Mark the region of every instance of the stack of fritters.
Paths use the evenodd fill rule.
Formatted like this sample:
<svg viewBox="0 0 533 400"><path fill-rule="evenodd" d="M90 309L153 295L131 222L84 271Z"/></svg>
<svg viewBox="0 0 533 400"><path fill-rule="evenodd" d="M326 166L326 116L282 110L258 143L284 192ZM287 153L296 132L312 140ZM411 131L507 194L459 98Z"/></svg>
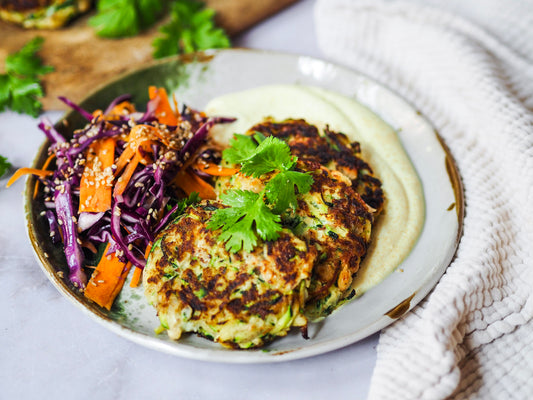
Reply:
<svg viewBox="0 0 533 400"><path fill-rule="evenodd" d="M281 216L285 230L277 241L260 243L251 254L242 251L235 254L225 251L224 244L216 240L217 233L206 228L211 213L223 205L216 201L209 201L188 209L185 215L165 230L152 251L144 275L144 282L148 299L158 310L159 317L172 338L179 338L182 332L195 332L228 346L246 348L260 345L276 337L285 335L292 326L307 327L307 320L315 320L325 317L344 301L354 296L351 284L370 243L372 225L383 206L384 199L380 181L374 177L368 164L361 159L359 144L350 142L344 134L327 130L321 135L316 127L301 120L289 120L277 123L269 120L249 129L250 136L258 132L266 136L272 135L286 141L293 155L298 157L296 170L310 174L314 181L309 193L298 194L298 207L294 210L288 210ZM215 184L219 194L230 189L240 189L260 192L264 186L264 181L238 173L230 177L220 177Z"/></svg>

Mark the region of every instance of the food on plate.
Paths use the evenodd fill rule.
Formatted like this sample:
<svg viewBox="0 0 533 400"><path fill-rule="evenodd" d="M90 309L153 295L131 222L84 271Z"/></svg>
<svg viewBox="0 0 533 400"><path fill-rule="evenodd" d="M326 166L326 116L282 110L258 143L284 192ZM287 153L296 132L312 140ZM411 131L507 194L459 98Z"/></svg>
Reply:
<svg viewBox="0 0 533 400"><path fill-rule="evenodd" d="M110 309L114 300L121 290L128 270L134 266L133 285L140 280L140 273L145 264L145 255L155 237L172 217L192 200L183 195L184 190L199 192L207 185L186 170L187 161L203 143L212 125L232 121L232 119L210 118L203 113L184 107L180 113L174 112L164 89L149 88L150 99L144 112L137 112L128 95L118 97L104 110L96 110L90 113L67 100L62 99L81 114L88 121L86 126L73 132L72 139L61 135L48 120L43 120L39 126L49 140L49 157L40 169L20 168L8 182L8 186L22 175L31 173L39 178L35 186L35 196L45 205L41 216L49 222L51 242L63 244L69 281L87 297L101 306Z"/></svg>
<svg viewBox="0 0 533 400"><path fill-rule="evenodd" d="M384 202L383 192L381 188L381 182L374 176L370 167L361 157L360 143L353 141L352 143L345 134L333 131L326 126L321 136L318 128L302 119L298 120L288 120L277 123L268 118L266 121L250 128L249 132L259 132L265 135L271 135L285 140L289 146L292 153L301 160L314 161L329 169L338 171L350 179L351 185L367 205L373 208L378 215L381 210Z"/></svg>
<svg viewBox="0 0 533 400"><path fill-rule="evenodd" d="M248 132L250 136L259 133L285 140L292 154L298 157L298 170L308 173L313 179L312 187L305 193L299 193L296 207L286 210L281 217L282 222L300 237L317 249L320 255L313 268L313 275L306 299L305 314L313 320L326 316L332 312L341 302L356 295L351 286L353 277L356 273L370 243L372 225L382 208L384 200L380 181L373 176L370 166L360 158L359 143L350 143L344 134L334 132L326 128L322 135L316 127L302 120L289 120L277 122L269 120L252 127ZM251 188L256 191L263 187L263 182L240 173L232 176L219 178L216 183L217 190L222 193L229 189L240 188Z"/></svg>
<svg viewBox="0 0 533 400"><path fill-rule="evenodd" d="M60 28L77 16L86 12L92 7L92 0L0 0L0 19L18 24L25 28L32 29L55 29Z"/></svg>
<svg viewBox="0 0 533 400"><path fill-rule="evenodd" d="M294 326L307 338L307 323L325 318L342 304L363 293L393 271L409 253L421 230L424 213L423 196L418 178L394 131L376 116L353 100L315 88L290 85L274 85L214 98L203 113L171 102L165 90L150 87L146 111L137 111L128 95L117 97L105 110L87 111L63 98L87 120L87 125L66 139L46 120L40 125L50 142L48 159L40 169L23 168L16 172L8 184L27 172L36 176L35 196L44 203L43 217L49 222L52 242L63 244L70 282L99 306L110 309L128 277L133 292L142 280L144 295L155 308L161 324L157 331L166 330L171 340L191 331L230 348L255 348L287 334Z"/></svg>
<svg viewBox="0 0 533 400"><path fill-rule="evenodd" d="M177 339L185 332L196 332L229 347L248 348L259 346L278 336L284 336L292 326L302 327L305 336L308 321L324 318L343 302L356 295L350 284L370 243L372 224L379 211L365 203L357 191L358 187L381 209L383 202L380 180L373 177L369 186L356 184L366 176L372 176L372 169L358 157L359 144L348 142L345 135L327 130L323 133L303 120L290 120L275 122L269 120L251 128L246 134L235 134L228 147L223 150L220 169L233 171L214 176L217 199L191 206L156 238L143 275L143 283L148 300L156 309L162 324L172 338ZM195 166L202 172L205 161L201 156ZM342 168L349 172L352 179L338 170Z"/></svg>
<svg viewBox="0 0 533 400"><path fill-rule="evenodd" d="M162 325L167 331L170 338L179 339L183 332L194 332L229 347L248 348L259 346L279 336L284 336L294 326L305 329L307 322L301 311L305 304L306 292L318 250L286 229L278 239L256 247L250 252L246 251L232 252L227 250L223 242L218 240L216 232L205 228L214 211L225 206L219 201L207 200L188 208L182 216L163 231L155 242L143 274L143 284L148 301L155 306Z"/></svg>
<svg viewBox="0 0 533 400"><path fill-rule="evenodd" d="M358 156L371 166L373 173L367 177L377 177L381 181L384 201L383 208L372 229L372 240L352 284L356 296L360 296L391 274L409 254L424 227L425 209L424 194L417 174L399 139L396 131L373 112L354 99L325 89L297 84L286 85L274 84L226 94L213 99L204 108L207 115L230 115L236 119L233 123L214 126L210 134L221 146L228 146L235 132L245 132L268 117L273 121L284 121L290 119L303 119L323 132L327 129L345 134L350 142L358 142L360 146ZM378 194L372 183L368 182L359 187L358 191L370 189L370 193ZM379 203L374 203L373 207L379 210ZM351 175L345 170L346 176Z"/></svg>

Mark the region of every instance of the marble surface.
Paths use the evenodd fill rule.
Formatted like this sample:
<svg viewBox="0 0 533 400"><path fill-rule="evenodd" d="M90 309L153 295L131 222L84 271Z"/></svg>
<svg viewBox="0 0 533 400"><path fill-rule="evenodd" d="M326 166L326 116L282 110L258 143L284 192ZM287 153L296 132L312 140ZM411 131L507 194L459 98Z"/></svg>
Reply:
<svg viewBox="0 0 533 400"><path fill-rule="evenodd" d="M22 201L23 179L6 190L4 177L0 185L0 398L33 399L71 398L76 399L142 399L146 398L217 399L323 399L328 397L358 399L365 399L376 357L377 334L343 349L316 357L283 363L252 365L223 364L195 361L156 352L131 342L105 329L61 296L43 274L34 258L26 233ZM303 0L243 34L234 41L235 46L268 49L321 57L314 36L312 11L314 0ZM2 112L0 116L0 154L8 156L14 167L28 166L43 139L35 119L10 112ZM47 116L55 122L62 112L48 112Z"/></svg>

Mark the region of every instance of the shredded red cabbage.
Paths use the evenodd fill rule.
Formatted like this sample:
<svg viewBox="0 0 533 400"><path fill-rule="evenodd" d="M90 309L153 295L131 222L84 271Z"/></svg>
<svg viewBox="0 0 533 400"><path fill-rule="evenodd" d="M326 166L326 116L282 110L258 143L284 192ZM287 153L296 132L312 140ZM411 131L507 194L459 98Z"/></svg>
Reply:
<svg viewBox="0 0 533 400"><path fill-rule="evenodd" d="M110 243L110 252L114 252L123 262L131 262L134 266L143 268L145 264L144 254L148 246L180 207L171 183L184 162L205 143L209 130L214 124L232 122L232 118L207 118L201 113L187 107L183 108L179 125L165 127L171 132L180 133L182 140L180 148L169 149L162 143L152 146L153 163L139 164L122 194L113 198L111 210L101 213L78 213L79 187L84 168L86 151L93 141L108 137L117 137L116 159L122 152L127 143L119 138L129 132L134 124L146 124L159 127L155 115L158 99L150 100L144 112L135 112L107 120L97 117L65 98L60 99L83 116L89 122L84 128L74 132L72 139L67 141L48 120L42 120L39 126L50 142L49 153L55 153L55 168L53 176L39 178L44 184L44 204L47 209L44 215L49 223L52 239L56 243L61 237L69 270L69 279L77 287L84 288L88 281L84 269L84 251L80 244L87 241L96 245ZM114 99L104 111L104 116L111 112L117 104L132 99L128 94Z"/></svg>

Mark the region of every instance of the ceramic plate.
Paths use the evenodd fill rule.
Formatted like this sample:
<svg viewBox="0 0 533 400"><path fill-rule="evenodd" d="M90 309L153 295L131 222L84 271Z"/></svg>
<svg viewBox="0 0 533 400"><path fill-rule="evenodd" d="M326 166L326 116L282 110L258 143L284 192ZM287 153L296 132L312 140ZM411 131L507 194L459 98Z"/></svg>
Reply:
<svg viewBox="0 0 533 400"><path fill-rule="evenodd" d="M141 109L147 102L147 86L152 85L163 86L176 92L180 100L197 109L202 109L210 99L223 94L269 84L300 84L321 87L355 99L369 107L396 130L421 179L426 203L426 216L422 233L412 252L399 268L374 288L343 306L322 322L310 324L309 331L310 339L304 340L297 331L275 341L263 349L242 351L228 350L219 345L193 335L187 335L177 342L170 341L165 334L156 335L153 330L160 325L153 308L146 303L141 288L130 288L127 284L110 312L100 308L85 299L59 272L68 270L62 250L54 247L49 239L49 231L45 219L39 215L43 208L39 201L32 200L34 178L28 179L25 196L29 236L43 270L59 291L82 310L111 330L131 340L151 348L180 356L210 361L248 363L257 362L273 362L308 357L337 349L367 337L393 322L424 298L441 276L451 261L460 237L463 213L463 199L459 177L451 156L433 128L418 111L389 90L357 72L313 58L284 54L247 50L222 50L191 56L174 58L152 64L144 68L120 77L96 91L80 104L86 109L104 108L117 95L131 93ZM71 111L55 127L64 133L71 129L84 126L82 118ZM40 167L46 158L47 143L43 143L33 166Z"/></svg>

